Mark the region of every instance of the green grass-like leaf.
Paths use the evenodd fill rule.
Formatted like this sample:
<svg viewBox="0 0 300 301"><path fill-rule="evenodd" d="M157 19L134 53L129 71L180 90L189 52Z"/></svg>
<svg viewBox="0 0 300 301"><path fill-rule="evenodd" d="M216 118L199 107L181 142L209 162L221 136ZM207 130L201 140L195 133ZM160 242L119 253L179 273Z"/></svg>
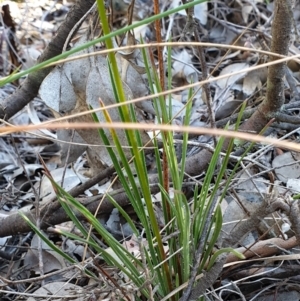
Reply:
<svg viewBox="0 0 300 301"><path fill-rule="evenodd" d="M152 199L145 156L141 136L138 130L125 130L128 145L131 149L132 161L131 164L117 133L113 128L109 130L112 140L108 139L106 130L99 129L99 134L110 156L123 189L138 218L138 225L133 222L129 214L109 194L105 195L128 223L137 237L141 234L139 229L143 228L148 245L142 246L142 251L145 255L146 267L151 278L151 287L155 289L153 299L157 301L170 293L176 288L189 280L191 276L191 269L195 261L194 257L200 241L205 241L198 273L211 269L220 254L227 252L232 252L242 258L241 254L230 248L221 249L213 254L214 246L218 240L222 226L222 214L219 204L224 197L231 180L242 159L250 149L249 146L226 181L225 176L231 152L234 146L234 140L230 139L225 156L221 161L221 153L225 141L224 137L219 138L210 163L205 175L202 186L195 185L193 200L188 200L183 192L185 177L184 171L188 149L188 133L183 133L182 151L181 158L177 158L173 133L167 132L161 134L163 147L167 161L170 183L169 192L164 185L158 139L154 137L153 144L162 202L164 223L166 224L164 231L160 229ZM151 294L145 282L147 281L144 272L145 267L139 258L135 257L100 224L96 217L79 202L53 181L52 185L63 208L82 234L83 238L68 232L56 230L60 234L88 245L104 259L108 265L114 265L121 271L138 287L141 295L140 299L149 299ZM76 52L105 40L107 49L113 49L112 38L134 28L203 2L198 0L149 18L114 32L110 32L103 0L97 0L98 10L103 26L104 36L74 49L25 71L9 77L13 80L59 59L64 58ZM110 75L110 79L116 102L124 103L118 108L120 119L124 122L136 122L135 109L133 105L127 105L122 83L113 52L108 57L108 67ZM153 99L159 123L172 123L171 96L167 98L161 96ZM141 49L151 93L163 91L155 68L152 64L146 49ZM114 252L114 256L103 248L91 237L79 218L80 213ZM189 125L191 116L193 91L189 89L189 99L187 103L183 125ZM53 250L61 254L61 250L51 243L27 218L26 220L31 226ZM167 87L171 88L171 50L169 46L167 56L168 80ZM238 130L245 104L244 105L234 128ZM104 109L103 113L107 122L111 123L109 112ZM177 293L172 300L178 300L182 293ZM94 121L99 122L96 114L92 114ZM163 241L164 235L171 235L167 240ZM0 81L1 86L7 79ZM66 256L66 260L75 260Z"/></svg>

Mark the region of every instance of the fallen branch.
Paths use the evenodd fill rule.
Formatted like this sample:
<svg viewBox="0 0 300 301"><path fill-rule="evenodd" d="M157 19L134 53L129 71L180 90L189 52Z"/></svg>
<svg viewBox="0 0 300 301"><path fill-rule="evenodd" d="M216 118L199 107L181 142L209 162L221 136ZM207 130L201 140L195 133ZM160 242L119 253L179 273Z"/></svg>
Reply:
<svg viewBox="0 0 300 301"><path fill-rule="evenodd" d="M45 230L50 226L54 226L56 225L70 220L69 216L66 213L58 201L54 201L47 204L40 210L40 221L41 219L40 229ZM0 233L0 237L3 237L11 235L16 235L22 233L26 233L32 230L30 227L22 217L17 213L16 213L9 216L1 221ZM110 213L114 207L109 198L105 197L103 199L103 195L97 195L92 197L78 198L76 199L83 205L93 214L97 211L99 214L106 213ZM112 192L110 195L121 207L125 207L130 205L127 195L123 189ZM32 223L36 224L36 210L32 209L31 211L25 214ZM159 192L159 187L160 186L156 185L151 188L151 193L154 194ZM86 218L77 212L74 213L79 219L83 220ZM101 204L99 207L99 202Z"/></svg>
<svg viewBox="0 0 300 301"><path fill-rule="evenodd" d="M273 238L266 240L260 241L256 243L253 246L236 248L236 251L241 253L248 259L255 257L263 258L266 257L273 256L277 254L282 252L282 249L288 250L297 246L298 244L297 240L295 236L294 236L286 240L285 240L281 238ZM234 254L230 254L227 256L226 263L234 262L239 261L240 261L239 257L238 259Z"/></svg>

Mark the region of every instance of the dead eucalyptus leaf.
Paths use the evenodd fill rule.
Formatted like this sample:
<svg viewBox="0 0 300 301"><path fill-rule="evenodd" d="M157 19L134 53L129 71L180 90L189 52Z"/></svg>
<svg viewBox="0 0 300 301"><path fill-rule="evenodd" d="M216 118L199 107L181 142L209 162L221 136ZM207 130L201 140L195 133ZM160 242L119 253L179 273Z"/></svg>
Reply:
<svg viewBox="0 0 300 301"><path fill-rule="evenodd" d="M247 96L248 96L252 95L255 91L260 89L262 85L266 82L267 72L267 68L261 68L257 70L254 70L248 73L243 80L243 93Z"/></svg>
<svg viewBox="0 0 300 301"><path fill-rule="evenodd" d="M62 269L66 267L63 257L59 254L51 249L44 241L40 241L38 236L35 234L31 242L31 245L29 249L24 258L24 263L31 271L40 272L40 266L38 265L39 255L39 245L41 245L41 250L42 254L43 262L44 273L47 273ZM48 234L42 233L46 236Z"/></svg>
<svg viewBox="0 0 300 301"><path fill-rule="evenodd" d="M194 10L194 14L195 18L199 19L199 20L201 24L205 25L207 24L208 10L208 4L207 2L203 2L196 5L195 4Z"/></svg>
<svg viewBox="0 0 300 301"><path fill-rule="evenodd" d="M300 166L298 158L294 157L292 152L287 152L275 157L272 163L272 167L275 168L275 173L278 179L284 183L287 183L288 179L296 179L300 178Z"/></svg>
<svg viewBox="0 0 300 301"><path fill-rule="evenodd" d="M68 299L70 299L69 296L74 296L72 299L74 301L82 301L84 300L84 296L83 292L82 287L75 285L71 283L61 282L55 281L57 282L51 282L46 284L35 291L32 295L33 296L28 298L28 301L33 301L42 300L39 296L43 296L42 299L44 299L45 301L45 295L49 295L49 298L55 298L55 300L60 301ZM67 298L62 297L64 296L68 296ZM56 297L54 296L63 296L61 297Z"/></svg>
<svg viewBox="0 0 300 301"><path fill-rule="evenodd" d="M219 87L220 89L224 89L229 86L230 86L239 80L244 77L247 72L245 72L233 75L230 76L231 73L235 72L249 68L249 64L247 63L235 63L225 67L220 73L220 77L222 75L228 74L229 76L225 78L219 79L216 83Z"/></svg>
<svg viewBox="0 0 300 301"><path fill-rule="evenodd" d="M216 120L219 120L225 118L229 116L237 110L241 105L243 101L241 100L236 99L234 100L228 101L226 102L216 111L215 116Z"/></svg>
<svg viewBox="0 0 300 301"><path fill-rule="evenodd" d="M73 162L83 153L87 150L87 148L86 141L82 139L80 135L75 131L73 135L73 130L67 129L63 129L65 130L61 130L57 131L57 139L61 141L70 142L70 143L60 143L61 149L61 165L64 166L66 162L67 158L68 160L68 162ZM79 143L77 144L73 144L72 143L72 142L76 143ZM69 151L69 156L68 159L67 157ZM86 145L78 145L78 144L84 144ZM70 147L70 152L69 150Z"/></svg>
<svg viewBox="0 0 300 301"><path fill-rule="evenodd" d="M41 97L49 107L57 111L61 114L65 114L69 115L89 110L91 105L94 109L99 107L99 98L107 106L111 105L116 103L114 93L112 86L106 57L99 55L65 63L64 65L55 68L48 76L41 85L40 92ZM107 151L100 138L97 130L77 130L77 132L88 146L88 155L95 172L102 170L104 166L109 165L112 163ZM123 82L124 91L127 99L144 96L148 95L148 90L140 74L128 63L126 70ZM143 101L136 106L152 114L155 113L153 108L151 102ZM112 121L120 122L118 108L108 109L108 113ZM71 122L93 122L91 115L86 115L72 118ZM116 130L121 143L125 148L128 144L124 130ZM120 74L122 74L122 70L123 66L121 62L120 56L116 56ZM107 122L101 111L96 113L100 122ZM81 38L76 47L86 42L88 38L87 34ZM149 138L145 132L141 132L141 136L144 143L148 142ZM77 55L92 52L94 48L88 48L76 54ZM109 130L104 130L113 147L113 142ZM62 138L68 136L68 132L63 134L58 134ZM130 155L129 149L124 148L126 155ZM72 160L77 156L78 152L75 157L72 153Z"/></svg>

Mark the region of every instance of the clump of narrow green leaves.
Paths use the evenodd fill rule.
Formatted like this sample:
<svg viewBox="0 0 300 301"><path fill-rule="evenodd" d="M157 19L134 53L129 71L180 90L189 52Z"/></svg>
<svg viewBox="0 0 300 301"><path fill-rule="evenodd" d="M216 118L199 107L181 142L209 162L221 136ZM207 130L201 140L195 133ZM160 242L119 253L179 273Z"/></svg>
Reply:
<svg viewBox="0 0 300 301"><path fill-rule="evenodd" d="M70 233L59 231L62 235L86 244L102 257L106 264L116 267L129 278L139 292L136 296L136 300L161 300L167 296L174 301L180 298L182 291L174 292L176 288L186 283L190 280L192 269L196 261L195 255L202 252L197 273L199 274L211 268L220 253L234 251L230 249L222 249L214 253L213 248L218 239L222 225L222 213L219 205L228 187L231 177L223 184L230 153L233 147L233 141L230 142L225 157L221 160L221 154L224 137L219 139L201 187L195 186L194 191L194 196L191 200L187 199L183 192L185 164L188 146L188 133L183 133L182 154L179 165L176 157L175 144L172 132L165 132L162 136L163 149L166 155L173 197L164 187L160 155L158 148L158 139L154 138L153 143L160 188L165 226L162 232L159 226L155 213L142 141L138 130L126 130L126 137L131 148L132 164L129 163L115 130L111 128L110 132L115 148L110 148L110 142L103 130L99 128L99 134L109 153L119 179L130 203L134 209L148 243L140 245L144 260L131 254L121 243L114 238L84 206L66 192L49 177L57 194L58 199L70 218L81 232L83 237ZM124 105L118 107L120 116L123 122L136 122L135 110L133 106L127 104L116 62L111 52L108 62L115 99ZM105 36L86 45L88 47L99 41L106 41L107 48L112 48L113 44L110 39L120 32L110 33L108 25L103 1L97 0L98 9L102 22ZM153 100L159 122L167 124L173 120L171 114L167 109L166 103L172 101L161 96ZM156 71L149 61L145 49L143 55L151 92L162 90ZM113 250L114 256L95 241L74 213L74 209L82 214L96 232L102 237L105 244ZM131 227L136 237L140 237L141 233L129 216L111 196L107 195ZM76 262L64 253L52 243L28 220L35 232L51 247L71 263ZM191 114L193 91L190 89L184 121L184 125L188 126ZM169 48L168 61L169 76L171 73L171 51ZM107 123L111 122L108 112L104 111ZM91 272L86 271L92 277L96 277ZM162 17L165 13L155 17ZM97 117L93 115L96 123ZM153 17L146 20L152 21ZM201 2L196 0L194 4Z"/></svg>

